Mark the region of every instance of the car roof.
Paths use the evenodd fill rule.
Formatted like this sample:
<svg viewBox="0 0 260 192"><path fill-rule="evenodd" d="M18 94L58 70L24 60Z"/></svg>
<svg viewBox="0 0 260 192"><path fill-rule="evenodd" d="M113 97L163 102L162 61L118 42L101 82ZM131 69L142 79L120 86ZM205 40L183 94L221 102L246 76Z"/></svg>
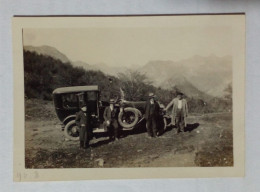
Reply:
<svg viewBox="0 0 260 192"><path fill-rule="evenodd" d="M80 92L91 91L99 91L99 89L98 85L90 85L88 86L80 86L64 87L58 88L53 91L53 94L57 94L70 93Z"/></svg>

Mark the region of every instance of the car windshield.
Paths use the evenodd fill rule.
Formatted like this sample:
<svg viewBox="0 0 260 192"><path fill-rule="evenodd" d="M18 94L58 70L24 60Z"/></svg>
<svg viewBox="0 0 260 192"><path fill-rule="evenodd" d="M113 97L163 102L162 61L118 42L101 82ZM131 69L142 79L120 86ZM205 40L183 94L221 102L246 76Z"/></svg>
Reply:
<svg viewBox="0 0 260 192"><path fill-rule="evenodd" d="M63 108L68 109L77 108L77 96L75 94L71 93L72 94L66 94L62 95L62 100Z"/></svg>

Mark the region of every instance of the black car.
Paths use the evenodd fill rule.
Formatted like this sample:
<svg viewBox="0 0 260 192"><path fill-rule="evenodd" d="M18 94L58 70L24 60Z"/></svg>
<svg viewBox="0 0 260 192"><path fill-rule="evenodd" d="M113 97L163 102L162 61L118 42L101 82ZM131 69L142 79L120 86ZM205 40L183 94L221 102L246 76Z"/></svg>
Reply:
<svg viewBox="0 0 260 192"><path fill-rule="evenodd" d="M80 86L66 87L58 88L53 91L53 97L55 109L58 117L62 123L62 128L66 137L72 140L78 140L79 135L78 128L75 123L76 112L78 112L83 104L87 104L91 119L90 118L91 125L93 128L93 132L105 132L103 121L104 123L103 115L105 107L109 106L109 102L100 100L100 91L98 85L91 85L89 86ZM115 107L122 108L118 116L118 121L123 130L130 130L135 128L137 124L141 122L145 118L143 118L145 103L145 101L133 101L117 100ZM167 119L164 115L163 110L161 110L161 115L160 122L162 128L166 129Z"/></svg>

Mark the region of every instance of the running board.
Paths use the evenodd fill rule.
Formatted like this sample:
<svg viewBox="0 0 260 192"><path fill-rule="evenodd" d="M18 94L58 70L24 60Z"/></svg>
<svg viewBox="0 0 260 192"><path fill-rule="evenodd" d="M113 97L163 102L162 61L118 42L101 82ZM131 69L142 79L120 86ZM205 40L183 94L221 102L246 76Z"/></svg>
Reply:
<svg viewBox="0 0 260 192"><path fill-rule="evenodd" d="M93 133L102 133L107 132L107 130L106 132L104 128L93 128ZM131 130L135 127L130 127L132 128L122 128L122 130ZM142 117L136 124L136 125L140 123L140 122L144 120L144 117Z"/></svg>
<svg viewBox="0 0 260 192"><path fill-rule="evenodd" d="M101 133L108 132L104 130L106 129L101 128L103 129L98 128L94 128L96 129L93 129L93 133Z"/></svg>

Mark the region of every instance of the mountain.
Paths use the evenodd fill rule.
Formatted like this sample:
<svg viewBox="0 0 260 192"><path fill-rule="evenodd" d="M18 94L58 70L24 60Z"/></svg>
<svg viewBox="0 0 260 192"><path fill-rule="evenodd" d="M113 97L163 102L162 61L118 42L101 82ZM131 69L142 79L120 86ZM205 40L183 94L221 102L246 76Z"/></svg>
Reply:
<svg viewBox="0 0 260 192"><path fill-rule="evenodd" d="M205 57L200 56L196 55L188 59L176 62L170 61L160 61L162 60L148 62L146 65L139 69L143 73L145 73L155 86L164 88L169 89L178 84L181 78L181 84L190 84L197 89L205 94L210 95L216 97L222 97L224 93L224 90L230 82L232 82L232 56L219 57L212 55Z"/></svg>
<svg viewBox="0 0 260 192"><path fill-rule="evenodd" d="M204 57L197 55L181 61L161 60L150 61L143 66L138 68L132 65L128 67L115 66L111 66L104 63L91 64L80 61L71 62L73 66L82 67L86 70L100 71L106 74L116 76L120 73L124 73L129 70L137 69L140 72L145 74L151 82L152 81L154 86L171 90L174 86L185 92L189 96L206 98L210 96L215 97L222 97L224 93L224 89L232 82L232 56L218 57L212 54L207 57ZM37 47L29 46L24 46L24 50L35 52L40 55L48 56L66 63L71 61L66 56L55 48L46 45Z"/></svg>
<svg viewBox="0 0 260 192"><path fill-rule="evenodd" d="M103 73L115 76L117 76L118 73L123 73L130 69L123 67L109 66L103 63L91 64L81 61L77 61L71 62L68 58L68 57L55 48L50 46L44 45L42 46L24 46L24 50L37 53L38 55L49 56L55 59L57 59L64 63L70 62L75 66L78 67L82 67L86 70L102 71Z"/></svg>
<svg viewBox="0 0 260 192"><path fill-rule="evenodd" d="M99 70L93 65L91 65L85 62L80 61L76 61L71 63L73 64L73 65L77 67L82 67L86 70Z"/></svg>
<svg viewBox="0 0 260 192"><path fill-rule="evenodd" d="M27 51L34 52L38 54L39 55L47 56L51 56L52 58L57 59L64 63L70 62L66 55L65 55L59 51L55 48L50 46L42 45L44 46L37 46L39 47L31 46L24 46L24 50Z"/></svg>
<svg viewBox="0 0 260 192"><path fill-rule="evenodd" d="M179 90L185 94L186 95L190 97L196 98L198 99L202 99L206 101L208 101L213 98L213 97L201 91L191 83L187 80L187 78L181 75L180 76L176 76L169 79L165 81L161 88L168 89L172 89Z"/></svg>
<svg viewBox="0 0 260 192"><path fill-rule="evenodd" d="M108 74L113 76L117 76L118 73L123 73L127 71L128 70L129 70L128 68L124 67L118 67L106 65L105 63L101 63L93 64L93 65L80 61L75 61L77 62L73 62L74 67L75 66L82 67L86 70L102 71L103 73Z"/></svg>

